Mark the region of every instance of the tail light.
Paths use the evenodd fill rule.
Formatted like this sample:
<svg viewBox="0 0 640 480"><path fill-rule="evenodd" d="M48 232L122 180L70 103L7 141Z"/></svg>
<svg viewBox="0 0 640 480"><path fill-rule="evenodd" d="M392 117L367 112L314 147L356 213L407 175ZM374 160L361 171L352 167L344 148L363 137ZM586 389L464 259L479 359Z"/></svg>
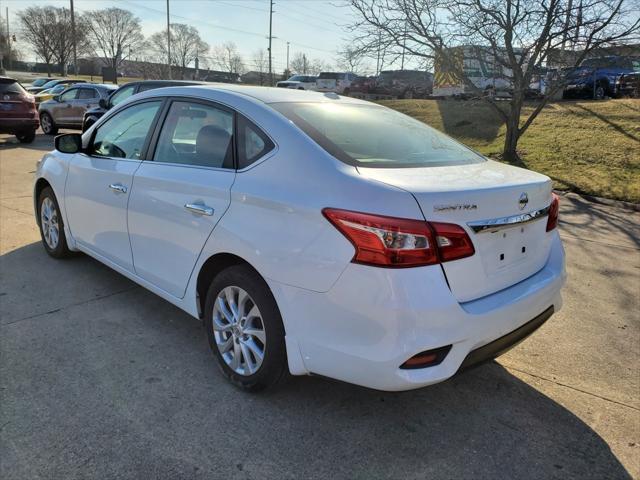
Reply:
<svg viewBox="0 0 640 480"><path fill-rule="evenodd" d="M424 221L383 216L350 211L325 208L322 213L355 247L356 252L352 261L356 263L387 267L410 267L430 265L474 255L472 242L464 230L460 226L444 223L429 223Z"/></svg>
<svg viewBox="0 0 640 480"><path fill-rule="evenodd" d="M549 208L548 218L546 230L548 232L556 228L558 223L559 211L559 197L554 193L552 193L552 201Z"/></svg>

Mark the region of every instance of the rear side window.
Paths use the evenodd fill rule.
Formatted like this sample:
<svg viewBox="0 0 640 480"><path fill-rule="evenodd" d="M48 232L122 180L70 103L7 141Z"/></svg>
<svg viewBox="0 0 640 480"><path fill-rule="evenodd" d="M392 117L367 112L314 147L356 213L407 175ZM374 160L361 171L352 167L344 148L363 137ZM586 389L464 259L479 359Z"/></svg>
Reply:
<svg viewBox="0 0 640 480"><path fill-rule="evenodd" d="M98 94L96 90L92 88L80 88L78 92L77 99L93 99L98 97Z"/></svg>
<svg viewBox="0 0 640 480"><path fill-rule="evenodd" d="M237 169L243 169L250 165L262 157L269 152L274 149L275 145L263 131L249 120L238 114L238 164Z"/></svg>
<svg viewBox="0 0 640 480"><path fill-rule="evenodd" d="M152 101L131 106L115 114L97 129L91 147L91 151L93 155L118 158L137 159L141 157L142 151L151 126L162 102L158 101Z"/></svg>
<svg viewBox="0 0 640 480"><path fill-rule="evenodd" d="M233 112L212 106L194 102L176 101L172 103L161 130L153 160L157 162L162 162L216 168L233 168Z"/></svg>

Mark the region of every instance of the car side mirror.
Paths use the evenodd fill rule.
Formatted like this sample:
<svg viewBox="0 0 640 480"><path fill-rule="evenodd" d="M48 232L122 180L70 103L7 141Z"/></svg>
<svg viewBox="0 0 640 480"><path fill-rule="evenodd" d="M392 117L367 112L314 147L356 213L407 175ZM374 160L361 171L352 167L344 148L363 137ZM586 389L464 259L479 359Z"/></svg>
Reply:
<svg viewBox="0 0 640 480"><path fill-rule="evenodd" d="M100 107L108 111L109 107L107 99L103 98L100 98L99 102L98 102Z"/></svg>
<svg viewBox="0 0 640 480"><path fill-rule="evenodd" d="M62 153L72 154L77 153L82 151L82 135L75 133L68 134L64 134L56 136L54 141L54 145L56 150Z"/></svg>
<svg viewBox="0 0 640 480"><path fill-rule="evenodd" d="M59 102L60 102L60 95L55 95L53 98L54 101Z"/></svg>

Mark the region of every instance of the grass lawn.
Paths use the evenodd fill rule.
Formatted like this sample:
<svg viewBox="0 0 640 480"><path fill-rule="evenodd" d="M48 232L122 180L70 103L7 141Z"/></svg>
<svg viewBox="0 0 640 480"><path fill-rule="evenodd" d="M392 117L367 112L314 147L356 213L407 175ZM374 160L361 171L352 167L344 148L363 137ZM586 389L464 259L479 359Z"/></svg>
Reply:
<svg viewBox="0 0 640 480"><path fill-rule="evenodd" d="M604 101L567 101L552 103L545 108L520 140L518 150L525 167L545 174L552 178L556 189L640 203L640 99L617 99ZM496 114L483 101L435 100L389 100L381 103L418 119L454 137L485 155L499 159L504 140L505 128ZM523 121L532 108L528 106L523 113Z"/></svg>

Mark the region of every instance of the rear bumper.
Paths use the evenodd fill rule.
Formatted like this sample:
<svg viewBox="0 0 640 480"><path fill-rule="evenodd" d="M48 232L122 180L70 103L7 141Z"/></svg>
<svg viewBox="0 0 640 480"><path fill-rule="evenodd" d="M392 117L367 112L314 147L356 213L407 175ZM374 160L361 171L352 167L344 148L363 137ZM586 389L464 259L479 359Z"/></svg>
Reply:
<svg viewBox="0 0 640 480"><path fill-rule="evenodd" d="M554 307L551 306L541 314L515 330L485 345L470 352L462 363L460 367L459 371L474 367L485 362L493 359L505 353L520 343L542 326L554 313Z"/></svg>
<svg viewBox="0 0 640 480"><path fill-rule="evenodd" d="M464 367L494 357L525 338L562 306L560 291L566 277L562 244L556 230L549 259L542 269L527 279L506 289L470 302L459 303L450 291L440 265L403 269L386 269L350 264L328 292L320 293L268 281L280 308L285 326L290 369L293 374L317 374L380 390L397 391L418 388L445 380ZM426 368L400 369L403 363L418 353L448 345L452 348L440 364Z"/></svg>
<svg viewBox="0 0 640 480"><path fill-rule="evenodd" d="M38 118L14 118L12 119L0 119L0 133L13 134L23 132L28 132L39 128L39 122Z"/></svg>

